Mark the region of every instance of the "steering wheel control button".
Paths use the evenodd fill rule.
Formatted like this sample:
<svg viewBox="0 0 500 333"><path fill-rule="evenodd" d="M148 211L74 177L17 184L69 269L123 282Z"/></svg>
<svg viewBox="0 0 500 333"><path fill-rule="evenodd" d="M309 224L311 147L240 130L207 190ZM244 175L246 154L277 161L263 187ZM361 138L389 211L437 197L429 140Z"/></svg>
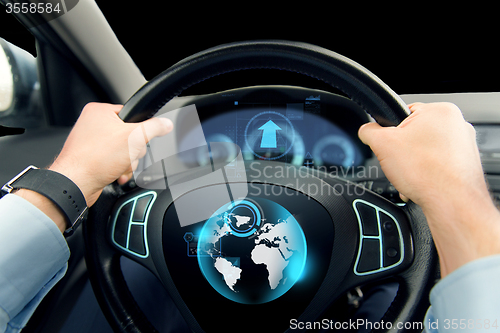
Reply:
<svg viewBox="0 0 500 333"><path fill-rule="evenodd" d="M145 239L144 234L144 226L135 224L134 224L130 226L129 241L128 247L130 251L141 255L145 255L146 253L145 245L144 240Z"/></svg>
<svg viewBox="0 0 500 333"><path fill-rule="evenodd" d="M359 276L377 273L396 267L402 263L404 256L404 244L400 226L397 220L387 211L371 203L361 199L356 199L352 204L358 221L360 232L360 240L357 259L354 269L354 273Z"/></svg>
<svg viewBox="0 0 500 333"><path fill-rule="evenodd" d="M387 221L383 222L383 231L389 233L395 230L395 226L393 222L391 221Z"/></svg>
<svg viewBox="0 0 500 333"><path fill-rule="evenodd" d="M383 225L382 232L383 245L384 257L384 267L388 267L393 265L397 263L400 259L399 251L397 250L401 248L400 236L394 220L389 216L383 212L379 212L381 224Z"/></svg>
<svg viewBox="0 0 500 333"><path fill-rule="evenodd" d="M126 245L129 226L130 217L132 210L133 204L134 203L130 202L122 207L117 215L114 231L113 240L118 244L123 247L127 246Z"/></svg>
<svg viewBox="0 0 500 333"><path fill-rule="evenodd" d="M362 273L374 271L380 269L380 243L378 239L365 238L362 242L362 245L357 267L358 272Z"/></svg>
<svg viewBox="0 0 500 333"><path fill-rule="evenodd" d="M147 236L147 224L152 205L158 195L153 191L149 191L138 195L126 201L120 205L112 220L113 221L111 238L114 245L121 250L127 253L138 257L145 258L149 256Z"/></svg>
<svg viewBox="0 0 500 333"><path fill-rule="evenodd" d="M398 256L398 251L394 248L390 248L385 252L388 257L390 258L394 258ZM384 263L387 264L385 261L384 259Z"/></svg>
<svg viewBox="0 0 500 333"><path fill-rule="evenodd" d="M358 218L361 222L361 233L366 236L379 236L379 229L377 217L377 213L374 207L368 205L362 202L358 202L355 206L356 211L358 216Z"/></svg>
<svg viewBox="0 0 500 333"><path fill-rule="evenodd" d="M143 197L142 197L136 201L136 205L135 207L133 216L132 221L137 222L144 222L146 211L152 198L153 198L153 195L147 195Z"/></svg>

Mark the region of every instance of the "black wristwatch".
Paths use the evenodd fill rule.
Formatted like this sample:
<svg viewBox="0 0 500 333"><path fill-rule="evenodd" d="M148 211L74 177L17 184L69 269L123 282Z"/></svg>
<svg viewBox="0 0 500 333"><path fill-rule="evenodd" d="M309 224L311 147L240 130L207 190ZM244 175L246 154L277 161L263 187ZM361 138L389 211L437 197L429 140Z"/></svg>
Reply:
<svg viewBox="0 0 500 333"><path fill-rule="evenodd" d="M57 172L38 168L34 166L29 166L24 170L8 182L2 188L2 196L7 193L11 193L13 190L22 189L26 189L34 191L43 195L49 199L57 206L58 206L65 215L68 227L64 232L64 236L67 237L71 235L85 218L88 210L85 198L78 186L65 176Z"/></svg>

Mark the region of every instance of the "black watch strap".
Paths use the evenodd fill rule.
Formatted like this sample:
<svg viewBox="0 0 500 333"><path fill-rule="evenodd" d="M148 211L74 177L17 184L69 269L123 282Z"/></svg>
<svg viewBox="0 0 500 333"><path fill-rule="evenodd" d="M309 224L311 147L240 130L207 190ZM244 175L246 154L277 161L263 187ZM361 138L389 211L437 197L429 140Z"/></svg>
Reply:
<svg viewBox="0 0 500 333"><path fill-rule="evenodd" d="M52 171L38 168L30 166L23 171L2 187L3 191L9 193L16 189L28 189L34 191L43 195L52 201L55 205L59 207L64 214L68 223L68 227L64 233L66 237L71 235L85 217L87 211L87 207L85 198L78 186L65 176L59 173Z"/></svg>

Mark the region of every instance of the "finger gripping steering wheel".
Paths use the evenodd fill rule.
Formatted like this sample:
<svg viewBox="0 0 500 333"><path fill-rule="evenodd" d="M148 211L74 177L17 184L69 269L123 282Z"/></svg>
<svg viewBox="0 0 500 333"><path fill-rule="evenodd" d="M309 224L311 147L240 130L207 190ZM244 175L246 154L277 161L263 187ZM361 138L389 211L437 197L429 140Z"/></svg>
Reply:
<svg viewBox="0 0 500 333"><path fill-rule="evenodd" d="M421 322L429 305L428 295L434 283L438 269L437 256L429 229L421 209L411 202L403 207L396 206L370 191L365 191L361 194L347 194L332 190L331 195L320 195L307 192L300 183L354 189L356 185L317 174L291 183L289 179L268 179L258 186L281 186L297 193L293 202L284 197L266 198L279 203L294 215L306 212L324 214L324 232L316 230L320 227L298 219L304 230L310 249L308 257L316 253L323 258L314 283L293 286L287 293L275 300L262 304L241 305L216 294L211 290L205 293L218 299L218 313L227 315L232 331L255 330L249 320L232 320L243 308L246 318L267 318L263 314L279 304L282 315L275 322L284 321L290 314L305 322L316 320L330 303L352 287L390 276L395 277L400 285L397 296L382 320L393 324L384 326L381 331L397 331L396 323ZM277 69L295 72L319 79L342 91L365 110L380 124L385 126L398 124L410 113L405 103L383 82L360 65L331 51L309 44L285 41L254 41L228 44L209 49L182 60L142 87L125 105L120 114L124 121L137 122L150 118L169 101L190 86L214 76L245 69ZM147 257L130 255L111 243L113 215L128 202L137 202L140 194L124 194L115 186L109 185L92 208L84 228L87 266L94 291L105 316L116 331L131 332L149 332L155 330L135 302L125 282L119 263L120 256L127 255L153 271L161 280L193 331L224 330L224 321L215 327L210 316L204 315L196 301L209 285L200 281L195 297L183 283L188 278L179 275L166 250L176 233L183 232L170 207L173 201L168 189L158 192L156 201L152 205L147 229L149 253ZM275 324L273 330L287 331L289 321ZM404 326L401 331L412 331ZM316 241L315 236L325 241ZM271 162L262 165L272 166Z"/></svg>

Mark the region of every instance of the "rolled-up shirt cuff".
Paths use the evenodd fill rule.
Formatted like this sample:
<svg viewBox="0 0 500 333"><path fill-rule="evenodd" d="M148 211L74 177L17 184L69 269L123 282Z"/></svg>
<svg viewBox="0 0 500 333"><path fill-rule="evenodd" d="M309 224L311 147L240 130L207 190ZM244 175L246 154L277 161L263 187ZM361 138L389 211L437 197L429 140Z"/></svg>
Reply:
<svg viewBox="0 0 500 333"><path fill-rule="evenodd" d="M496 328L500 329L500 255L493 255L476 260L465 265L451 273L435 285L430 294L431 306L428 311L424 322L427 332L476 331Z"/></svg>
<svg viewBox="0 0 500 333"><path fill-rule="evenodd" d="M21 325L26 322L45 295L65 274L70 253L65 239L54 222L35 206L28 201L16 195L9 194L0 199L0 313L0 318L7 316L9 320L9 325ZM2 320L0 319L0 333L2 330ZM25 316L25 320L18 316Z"/></svg>

